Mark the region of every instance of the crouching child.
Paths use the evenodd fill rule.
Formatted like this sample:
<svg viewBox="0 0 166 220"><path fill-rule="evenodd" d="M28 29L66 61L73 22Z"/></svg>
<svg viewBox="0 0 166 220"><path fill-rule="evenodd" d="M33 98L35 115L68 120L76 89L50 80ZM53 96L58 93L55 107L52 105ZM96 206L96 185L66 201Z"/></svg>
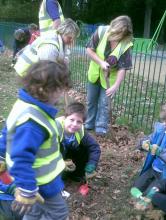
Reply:
<svg viewBox="0 0 166 220"><path fill-rule="evenodd" d="M95 176L96 174L96 170L99 160L101 152L99 145L93 137L85 131L83 123L85 122L86 116L86 110L84 105L78 102L73 102L67 106L65 112L65 116L60 117L56 118L57 126L59 131L60 137L61 152L63 156L64 160L66 160L66 171L64 174L64 176L68 177L78 182L82 182L86 180ZM68 159L72 160L73 164L68 163Z"/></svg>
<svg viewBox="0 0 166 220"><path fill-rule="evenodd" d="M141 172L139 176L135 181L134 185L131 191L132 196L136 198L137 202L135 205L137 209L144 210L148 208L151 203L156 206L160 209L166 212L166 202L163 203L163 201L166 201L166 104L161 107L160 116L160 122L156 122L154 125L154 130L152 134L140 141L140 147L139 145L140 150L148 151L145 161L144 165Z"/></svg>

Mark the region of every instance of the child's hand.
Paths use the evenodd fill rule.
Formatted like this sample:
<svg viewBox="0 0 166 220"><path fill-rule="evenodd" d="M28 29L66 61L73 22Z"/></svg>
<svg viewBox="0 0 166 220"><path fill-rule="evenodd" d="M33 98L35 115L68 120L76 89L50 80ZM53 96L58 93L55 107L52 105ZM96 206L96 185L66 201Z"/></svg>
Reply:
<svg viewBox="0 0 166 220"><path fill-rule="evenodd" d="M87 164L85 168L85 175L86 179L90 179L94 177L95 175L96 177L96 173L97 174L95 170L96 168L97 167L93 164Z"/></svg>
<svg viewBox="0 0 166 220"><path fill-rule="evenodd" d="M33 205L38 202L42 204L43 202L44 204L44 200L42 196L38 193L32 195L28 195L29 193L22 192L19 188L16 188L15 195L14 193L15 199L12 203L12 210L18 212L19 214L23 214L28 213Z"/></svg>
<svg viewBox="0 0 166 220"><path fill-rule="evenodd" d="M140 194L137 192L137 196L139 194L139 196L136 197L139 199L137 203L136 201L135 207L137 210L141 210L143 211L149 208L151 204L151 200L154 194L160 190L156 187L152 187L145 197L144 198L140 192Z"/></svg>
<svg viewBox="0 0 166 220"><path fill-rule="evenodd" d="M150 151L152 155L157 155L157 156L161 153L161 149L158 145L154 144L150 146Z"/></svg>
<svg viewBox="0 0 166 220"><path fill-rule="evenodd" d="M98 172L94 171L91 173L87 173L86 171L85 176L87 180L90 179L91 179L97 175L97 173Z"/></svg>
<svg viewBox="0 0 166 220"><path fill-rule="evenodd" d="M142 145L142 149L148 151L150 150L150 141L148 140L144 140L146 141L143 141Z"/></svg>
<svg viewBox="0 0 166 220"><path fill-rule="evenodd" d="M76 169L76 167L72 160L66 160L65 163L66 167L65 165L65 171L72 172Z"/></svg>
<svg viewBox="0 0 166 220"><path fill-rule="evenodd" d="M135 209L142 211L146 210L147 209L148 209L151 204L151 199L150 199L146 197L141 197L138 202L135 203Z"/></svg>

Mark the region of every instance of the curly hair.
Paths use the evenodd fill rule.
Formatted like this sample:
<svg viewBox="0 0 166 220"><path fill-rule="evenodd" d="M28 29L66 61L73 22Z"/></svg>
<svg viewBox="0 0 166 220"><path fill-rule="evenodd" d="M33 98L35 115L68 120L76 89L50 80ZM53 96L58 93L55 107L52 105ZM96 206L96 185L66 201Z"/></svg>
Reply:
<svg viewBox="0 0 166 220"><path fill-rule="evenodd" d="M53 62L51 61L38 61L40 62L34 64L28 69L27 74L26 76L21 79L22 85L23 83L23 88L31 95L39 100L43 102L47 102L49 93L52 92L58 91L59 89L66 90L64 89L69 89L71 85L69 70L66 64L62 61Z"/></svg>

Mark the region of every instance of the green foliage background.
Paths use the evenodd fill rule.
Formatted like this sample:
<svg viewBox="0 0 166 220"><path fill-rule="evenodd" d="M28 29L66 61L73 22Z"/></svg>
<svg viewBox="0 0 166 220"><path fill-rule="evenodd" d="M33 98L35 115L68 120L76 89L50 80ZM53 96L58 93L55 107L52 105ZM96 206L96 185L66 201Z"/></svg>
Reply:
<svg viewBox="0 0 166 220"><path fill-rule="evenodd" d="M34 23L38 23L38 13L40 2L38 1L29 1L9 0L0 0L0 21L7 21L23 23L29 23L33 22Z"/></svg>
<svg viewBox="0 0 166 220"><path fill-rule="evenodd" d="M73 7L69 11L71 10L70 17L76 20L80 20L86 23L92 24L101 23L109 23L113 17L114 18L119 15L126 14L132 18L135 37L143 37L144 22L145 12L148 7L152 8L151 31L151 35L152 37L166 8L166 0L101 0L59 0L62 6L64 12L67 11L66 7ZM7 21L23 23L32 23L30 22L38 23L38 12L41 0L0 0L0 21ZM164 42L166 41L166 22L165 20L162 30L160 38L161 41ZM65 3L66 1L70 1L71 5Z"/></svg>

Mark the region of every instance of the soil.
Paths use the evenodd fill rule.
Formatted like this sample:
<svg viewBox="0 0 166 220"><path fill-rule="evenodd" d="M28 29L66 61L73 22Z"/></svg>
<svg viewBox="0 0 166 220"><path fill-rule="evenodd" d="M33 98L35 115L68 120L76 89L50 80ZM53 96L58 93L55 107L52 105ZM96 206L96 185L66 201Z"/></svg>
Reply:
<svg viewBox="0 0 166 220"><path fill-rule="evenodd" d="M113 125L107 137L97 137L93 131L91 135L98 140L102 152L97 172L97 176L88 182L89 186L89 192L86 196L82 196L79 192L80 183L72 182L66 182L65 190L70 193L70 197L67 200L70 211L70 220L121 220L162 219L160 215L159 218L156 211L149 217L147 213L141 213L133 209L133 207L130 195L130 189L136 176L141 168L145 155L141 153L136 152L136 145L139 134L134 134L130 133L128 127L123 126ZM0 55L0 92L1 109L0 112L0 123L1 127L16 97L17 89L14 70L10 67L11 61L11 55L9 51L4 55ZM68 95L76 100L85 101L85 97L73 90L71 90ZM117 139L117 143L113 142L111 134L112 128Z"/></svg>

